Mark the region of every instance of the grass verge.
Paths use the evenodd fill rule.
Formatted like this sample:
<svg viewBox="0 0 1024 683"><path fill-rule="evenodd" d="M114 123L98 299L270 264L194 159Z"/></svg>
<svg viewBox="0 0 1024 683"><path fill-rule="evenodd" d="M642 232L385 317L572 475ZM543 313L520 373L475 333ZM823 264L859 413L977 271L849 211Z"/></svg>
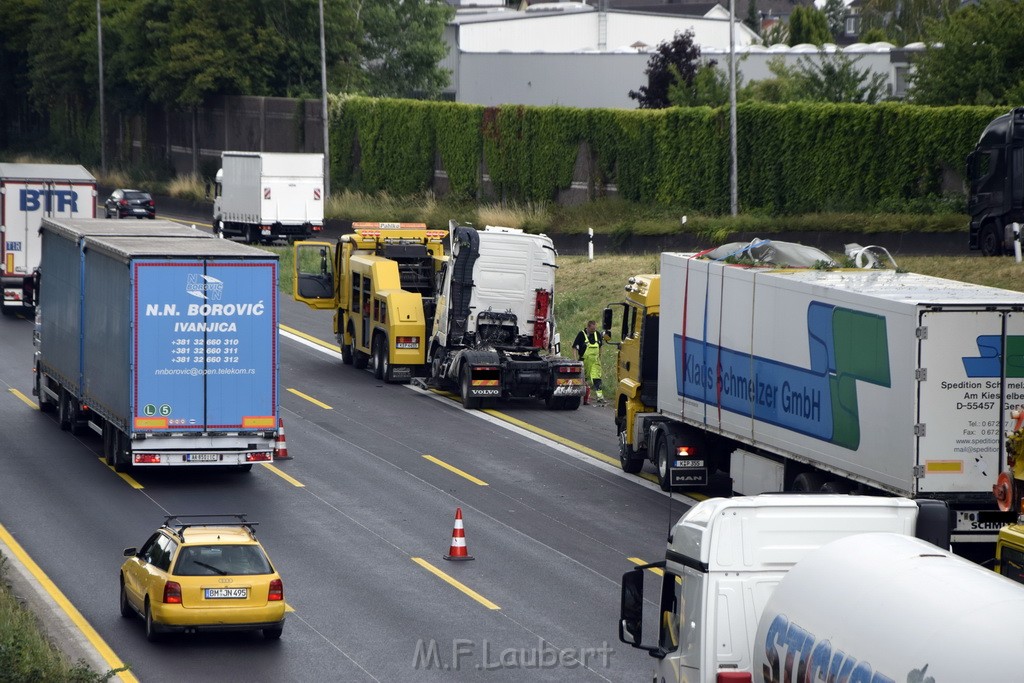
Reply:
<svg viewBox="0 0 1024 683"><path fill-rule="evenodd" d="M16 596L12 593L6 580L7 558L0 554L0 681L31 681L35 683L92 683L111 680L117 673L112 671L102 674L95 673L83 660L71 665L65 655L50 642L42 632L34 615L22 606Z"/></svg>

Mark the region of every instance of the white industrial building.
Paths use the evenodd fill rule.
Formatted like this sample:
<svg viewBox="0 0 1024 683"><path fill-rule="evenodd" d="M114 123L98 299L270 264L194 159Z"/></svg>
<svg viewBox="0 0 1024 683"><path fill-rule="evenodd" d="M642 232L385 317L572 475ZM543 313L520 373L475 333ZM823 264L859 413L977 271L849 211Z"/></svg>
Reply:
<svg viewBox="0 0 1024 683"><path fill-rule="evenodd" d="M535 4L524 11L503 7L460 7L444 34L450 51L443 65L453 74L446 95L457 101L491 106L503 104L558 105L577 107L636 108L637 104L627 93L646 84L645 68L656 45L672 39L675 33L692 30L703 59L715 59L721 68L727 68L729 53L729 11L718 4L701 16L622 10L602 10L578 1ZM789 66L795 66L801 58L818 59L819 48L809 45L764 47L756 33L738 20L733 25L737 70L744 83L771 77L768 61L781 56ZM856 44L841 48L844 54L858 59L857 67L886 75L893 96L905 95L910 53L924 48L919 44L899 49L885 42L868 45ZM836 52L836 45L826 45L825 52Z"/></svg>

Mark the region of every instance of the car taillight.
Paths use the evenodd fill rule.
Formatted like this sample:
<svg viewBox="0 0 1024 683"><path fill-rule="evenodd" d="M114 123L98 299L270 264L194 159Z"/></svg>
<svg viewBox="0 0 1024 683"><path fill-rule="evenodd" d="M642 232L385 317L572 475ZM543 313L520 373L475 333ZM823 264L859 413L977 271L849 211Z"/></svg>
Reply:
<svg viewBox="0 0 1024 683"><path fill-rule="evenodd" d="M151 200L145 203L150 207L152 207L154 206L154 202L155 201Z"/></svg>
<svg viewBox="0 0 1024 683"><path fill-rule="evenodd" d="M181 604L182 602L181 587L179 583L172 581L167 581L164 588L163 598L163 602L169 604Z"/></svg>
<svg viewBox="0 0 1024 683"><path fill-rule="evenodd" d="M123 199L119 200L118 204L122 206L126 206L128 205L128 201L126 199Z"/></svg>
<svg viewBox="0 0 1024 683"><path fill-rule="evenodd" d="M275 579L270 582L268 598L268 601L283 601L283 583L281 579Z"/></svg>

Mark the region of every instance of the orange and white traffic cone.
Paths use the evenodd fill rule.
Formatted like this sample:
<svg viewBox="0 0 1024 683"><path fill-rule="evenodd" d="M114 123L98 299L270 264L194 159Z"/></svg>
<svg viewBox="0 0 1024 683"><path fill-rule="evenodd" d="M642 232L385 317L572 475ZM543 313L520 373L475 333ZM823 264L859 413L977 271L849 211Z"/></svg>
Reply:
<svg viewBox="0 0 1024 683"><path fill-rule="evenodd" d="M444 560L457 561L475 560L473 556L468 555L465 537L461 507L456 510L454 525L450 547L448 554L444 556Z"/></svg>
<svg viewBox="0 0 1024 683"><path fill-rule="evenodd" d="M288 452L283 424L283 419L279 418L279 425L275 436L274 449L274 460L283 460L292 459Z"/></svg>

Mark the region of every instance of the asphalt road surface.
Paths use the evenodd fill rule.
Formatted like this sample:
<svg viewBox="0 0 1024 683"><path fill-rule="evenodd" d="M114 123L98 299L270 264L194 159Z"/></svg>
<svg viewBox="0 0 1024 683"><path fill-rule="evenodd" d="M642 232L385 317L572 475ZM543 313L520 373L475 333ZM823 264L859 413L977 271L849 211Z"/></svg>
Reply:
<svg viewBox="0 0 1024 683"><path fill-rule="evenodd" d="M531 402L498 403L483 411L468 411L446 396L379 382L368 372L343 366L332 345L330 314L311 310L281 295L280 403L291 460L254 468L251 473L139 468L122 478L100 461L100 438L62 433L53 417L31 406L32 322L16 315L0 318L0 425L5 441L0 463L0 521L141 681L639 680L650 676L651 658L617 641L620 576L636 562L663 558L667 529L684 510L687 500L662 494L649 481L618 472L611 412L600 407L552 413ZM282 640L268 643L257 634L181 635L153 645L145 640L141 620L120 618L117 606L117 573L124 547L140 545L167 514L239 512L259 522L258 533L283 578L289 613ZM446 562L456 507L462 507L471 562Z"/></svg>

